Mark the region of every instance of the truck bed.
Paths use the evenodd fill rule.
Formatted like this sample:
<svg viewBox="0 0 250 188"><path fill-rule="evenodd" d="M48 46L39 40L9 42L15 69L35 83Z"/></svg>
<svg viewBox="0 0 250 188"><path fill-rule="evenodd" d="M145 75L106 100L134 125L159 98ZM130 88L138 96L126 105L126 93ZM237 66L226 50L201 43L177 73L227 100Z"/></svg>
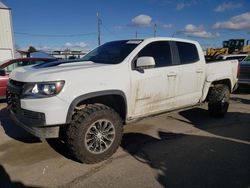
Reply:
<svg viewBox="0 0 250 188"><path fill-rule="evenodd" d="M239 64L238 60L226 60L222 61L210 61L206 62L206 67L207 65L206 72L206 82L210 82L215 80L213 79L216 78L216 80L222 80L228 78L233 78L230 89L233 90L234 85L236 84L238 79L237 80L238 64Z"/></svg>

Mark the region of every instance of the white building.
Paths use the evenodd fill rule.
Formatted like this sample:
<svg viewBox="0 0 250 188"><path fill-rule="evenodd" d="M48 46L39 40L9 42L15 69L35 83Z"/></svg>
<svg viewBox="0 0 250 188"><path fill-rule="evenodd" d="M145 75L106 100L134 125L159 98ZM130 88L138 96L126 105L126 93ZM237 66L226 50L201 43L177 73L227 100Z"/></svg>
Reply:
<svg viewBox="0 0 250 188"><path fill-rule="evenodd" d="M81 58L86 54L88 53L83 51L77 50L57 50L59 51L54 51L51 53L49 54L51 55L58 59L77 59Z"/></svg>
<svg viewBox="0 0 250 188"><path fill-rule="evenodd" d="M13 59L15 55L14 45L13 30L12 24L11 9L9 8L0 1L0 64L5 60L9 59Z"/></svg>

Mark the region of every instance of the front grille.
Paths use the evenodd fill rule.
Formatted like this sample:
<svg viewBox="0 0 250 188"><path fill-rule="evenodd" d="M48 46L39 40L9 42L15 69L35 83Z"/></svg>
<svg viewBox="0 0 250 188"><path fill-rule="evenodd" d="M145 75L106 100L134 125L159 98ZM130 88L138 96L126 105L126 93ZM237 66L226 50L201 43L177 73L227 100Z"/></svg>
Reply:
<svg viewBox="0 0 250 188"><path fill-rule="evenodd" d="M12 110L15 114L16 113L21 109L20 104L20 99L24 84L26 83L22 82L21 82L13 80L9 80L8 85L7 83L6 98L8 106L8 108Z"/></svg>
<svg viewBox="0 0 250 188"><path fill-rule="evenodd" d="M22 88L25 83L23 82L21 82L13 80L10 79L9 82L10 84L17 87L21 87Z"/></svg>
<svg viewBox="0 0 250 188"><path fill-rule="evenodd" d="M45 121L45 114L43 113L35 112L27 110L21 109L21 111L24 117L29 119L38 120Z"/></svg>
<svg viewBox="0 0 250 188"><path fill-rule="evenodd" d="M10 109L15 113L17 113L20 108L20 100L19 95L13 93L7 90L6 97L9 110Z"/></svg>
<svg viewBox="0 0 250 188"><path fill-rule="evenodd" d="M36 124L39 125L44 125L45 123L45 115L44 113L36 112L24 109L21 108L20 100L25 83L13 80L9 80L8 84L7 85L7 89L6 93L8 108L12 113L14 113L18 120L25 124L30 125Z"/></svg>

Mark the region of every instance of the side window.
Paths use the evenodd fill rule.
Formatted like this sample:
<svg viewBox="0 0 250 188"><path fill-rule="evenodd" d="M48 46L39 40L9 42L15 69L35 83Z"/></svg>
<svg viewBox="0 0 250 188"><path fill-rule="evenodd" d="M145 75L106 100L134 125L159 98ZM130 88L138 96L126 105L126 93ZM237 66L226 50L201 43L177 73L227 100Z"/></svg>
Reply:
<svg viewBox="0 0 250 188"><path fill-rule="evenodd" d="M223 56L217 56L216 59L219 60L223 60Z"/></svg>
<svg viewBox="0 0 250 188"><path fill-rule="evenodd" d="M6 67L5 68L6 72L8 73L12 72L16 67L17 69L17 65L19 64L15 63L13 63L11 64Z"/></svg>
<svg viewBox="0 0 250 188"><path fill-rule="evenodd" d="M191 43L181 42L176 42L176 43L178 50L180 59L180 63L182 64L186 64L193 63L199 60L199 55L197 49L195 45Z"/></svg>
<svg viewBox="0 0 250 188"><path fill-rule="evenodd" d="M227 60L236 60L241 61L246 57L239 56L235 56L233 57L228 57Z"/></svg>
<svg viewBox="0 0 250 188"><path fill-rule="evenodd" d="M139 52L138 57L149 56L153 57L154 59L156 64L155 67L162 67L171 65L172 63L171 53L170 46L169 42L165 41L161 41L159 42L155 42L151 43L146 46Z"/></svg>
<svg viewBox="0 0 250 188"><path fill-rule="evenodd" d="M47 61L37 60L36 61L32 61L30 64L30 65L43 63Z"/></svg>
<svg viewBox="0 0 250 188"><path fill-rule="evenodd" d="M242 60L246 57L238 57L238 59L237 57L238 61L244 61Z"/></svg>
<svg viewBox="0 0 250 188"><path fill-rule="evenodd" d="M28 66L28 65L32 65L39 62L40 61L18 61L9 65L5 68L6 72L9 73L13 71L15 69L19 67Z"/></svg>
<svg viewBox="0 0 250 188"><path fill-rule="evenodd" d="M17 67L15 68L20 67L24 66L29 65L29 61L20 61L18 62L17 63Z"/></svg>

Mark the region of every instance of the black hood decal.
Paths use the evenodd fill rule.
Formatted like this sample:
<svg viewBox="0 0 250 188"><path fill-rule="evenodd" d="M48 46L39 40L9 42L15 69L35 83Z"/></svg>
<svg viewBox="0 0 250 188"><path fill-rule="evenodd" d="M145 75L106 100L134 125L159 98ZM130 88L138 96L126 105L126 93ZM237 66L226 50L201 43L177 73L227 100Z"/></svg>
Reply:
<svg viewBox="0 0 250 188"><path fill-rule="evenodd" d="M62 64L73 63L80 62L84 61L80 59L78 60L61 60L50 62L46 62L38 64L33 66L33 68L37 69L44 68L45 68L58 66Z"/></svg>

